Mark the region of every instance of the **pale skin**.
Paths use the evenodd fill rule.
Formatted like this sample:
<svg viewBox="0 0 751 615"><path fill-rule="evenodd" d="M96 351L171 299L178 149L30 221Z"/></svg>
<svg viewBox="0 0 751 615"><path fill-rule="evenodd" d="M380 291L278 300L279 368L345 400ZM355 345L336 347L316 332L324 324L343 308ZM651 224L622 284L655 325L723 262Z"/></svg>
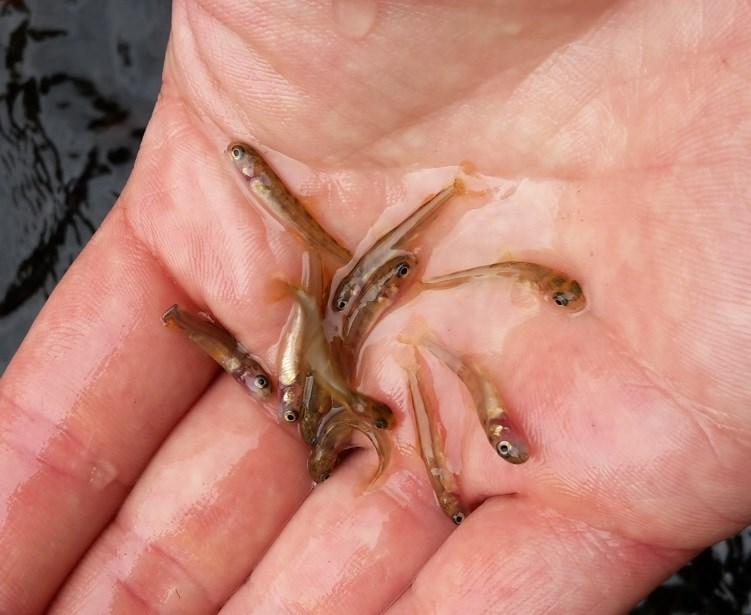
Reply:
<svg viewBox="0 0 751 615"><path fill-rule="evenodd" d="M700 549L751 524L751 414L749 407L751 280L747 244L751 221L751 89L751 8L743 2L592 2L575 10L534 4L379 4L371 30L367 8L356 14L321 3L256 3L245 0L176 0L162 91L131 178L112 212L54 292L0 382L0 612L75 613L420 612L623 612ZM474 284L415 300L432 331L451 326L451 350L464 353L493 337L503 349L484 363L531 442L531 458L522 466L507 465L492 452L453 379L433 377L449 444L462 458L462 494L476 507L458 529L439 511L413 445L401 365L387 359L411 306L383 321L383 335L361 365L363 391L390 403L402 421L395 434L399 452L379 489L361 493L373 466L372 452L353 454L312 494L305 465L307 451L292 427L278 423L273 407L254 400L187 341L163 328L158 316L172 303L211 313L267 364L291 303L268 301L269 276L299 277L301 246L251 207L228 169L223 149L234 138L259 143L303 163L279 167L279 174L348 249L354 249L382 211L388 183L410 169L472 162L477 172L521 182L502 207L475 209L473 215L501 214L474 229L455 207L420 240L437 251L431 276L511 257L545 261L582 282L589 310L571 319L504 283ZM452 220L468 233L445 234Z"/></svg>

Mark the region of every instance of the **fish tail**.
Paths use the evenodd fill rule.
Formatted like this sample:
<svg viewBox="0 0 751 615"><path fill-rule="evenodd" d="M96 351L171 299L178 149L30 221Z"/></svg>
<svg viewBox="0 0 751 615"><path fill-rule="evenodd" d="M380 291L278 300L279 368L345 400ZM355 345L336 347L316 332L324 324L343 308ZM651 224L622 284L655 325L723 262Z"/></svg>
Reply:
<svg viewBox="0 0 751 615"><path fill-rule="evenodd" d="M265 295L270 303L275 303L291 296L295 296L298 289L281 277L275 277L267 282L266 291Z"/></svg>

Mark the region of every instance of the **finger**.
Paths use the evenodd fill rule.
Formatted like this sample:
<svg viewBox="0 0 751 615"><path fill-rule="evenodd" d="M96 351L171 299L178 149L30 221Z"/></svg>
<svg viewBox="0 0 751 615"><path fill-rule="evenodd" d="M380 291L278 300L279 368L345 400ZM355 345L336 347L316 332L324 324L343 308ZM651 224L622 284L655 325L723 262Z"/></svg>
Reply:
<svg viewBox="0 0 751 615"><path fill-rule="evenodd" d="M654 548L592 527L542 507L531 499L512 496L499 496L484 502L448 539L420 571L409 590L388 610L388 614L411 613L469 613L492 612L547 613L551 611L570 613L621 613L627 611L646 592L693 554L686 551Z"/></svg>
<svg viewBox="0 0 751 615"><path fill-rule="evenodd" d="M201 398L156 455L119 512L117 517L92 547L54 603L51 613L82 613L164 611L171 613L215 613L247 576L309 492L311 484L304 470L307 451L295 432L269 419L229 376L222 376Z"/></svg>
<svg viewBox="0 0 751 615"><path fill-rule="evenodd" d="M363 492L375 466L375 454L360 451L347 458L330 479L316 488L289 523L245 584L221 611L223 615L232 615L249 612L340 613L379 613L405 590L418 570L454 527L435 504L421 466L401 467L392 473L381 487L371 493Z"/></svg>
<svg viewBox="0 0 751 615"><path fill-rule="evenodd" d="M159 443L211 379L215 370L199 352L186 349L183 340L165 333L158 316L165 306L184 297L153 257L133 235L119 206L107 219L51 297L0 382L0 466L7 468L0 477L0 501L4 502L0 519L0 611L15 613L39 612L88 545L111 517Z"/></svg>
<svg viewBox="0 0 751 615"><path fill-rule="evenodd" d="M257 311L248 319L248 305L259 305L260 286L249 281L270 261L263 231L258 232L258 216L247 207L232 209L232 198L213 200L211 171L198 165L196 185L187 185L182 167L170 167L169 161L186 162L172 147L175 131L185 130L183 154L195 153L190 144L201 143L179 103L165 92L164 104L159 104L148 130L133 175L119 203L55 293L0 384L4 404L10 409L0 422L3 438L2 459L18 469L0 479L0 495L7 503L7 513L0 528L0 543L10 555L0 565L0 605L12 612L34 611L42 607L86 547L109 519L155 449L215 373L215 368L182 336L163 330L158 317L170 304L195 299L199 306L214 311L223 321L244 323L239 331L234 331L249 348L269 348L279 331L263 318L283 320L283 308ZM200 208L203 203L215 204L220 213ZM210 302L203 299L200 288L206 288ZM195 157L184 168L194 170ZM227 222L221 214L235 215Z"/></svg>
<svg viewBox="0 0 751 615"><path fill-rule="evenodd" d="M200 135L192 133L194 122L179 102L166 93L152 120L150 136L144 143L135 173L151 179L145 183L150 189L138 192L138 200L129 200L126 207L128 219L171 276L181 285L196 304L210 311L221 321L228 324L241 341L252 350L260 350L268 365L271 358L270 348L286 315L286 305L266 304L264 278L272 272L290 276L297 264L288 236L271 225L260 224L264 219L226 177L225 166L220 147L211 144ZM169 137L180 132L194 136L177 142ZM248 306L259 306L251 311ZM299 471L304 475L304 464Z"/></svg>
<svg viewBox="0 0 751 615"><path fill-rule="evenodd" d="M378 356L380 345L397 331L409 332L418 313L428 328L437 332L446 331L461 313L462 326L441 337L441 343L458 353L473 353L499 389L511 415L531 441L530 461L520 466L499 465L483 437L472 399L453 373L435 361L430 362L438 398L449 435L448 444L463 443L459 453L463 462L463 491L473 500L499 493L524 492L544 504L593 525L636 540L668 547L700 548L748 524L749 494L733 487L741 483L746 453L733 442L733 435L707 431L664 390L649 371L632 359L597 316L589 311L572 318L538 302L535 294L495 279L447 291L424 293L385 318L374 332L363 353ZM702 463L696 463L696 451L703 451Z"/></svg>
<svg viewBox="0 0 751 615"><path fill-rule="evenodd" d="M225 607L222 614L245 613L252 609L261 612L321 612L334 613L379 612L404 591L417 571L454 527L437 506L423 464L414 449L414 427L400 407L406 393L400 357L381 353L382 362L368 367L370 387L363 387L367 393L388 401L397 412L398 419L393 452L382 483L369 490L368 485L377 462L375 452L369 447L349 455L328 480L317 487L293 517L245 584ZM399 388L389 386L387 395L383 385L400 382Z"/></svg>

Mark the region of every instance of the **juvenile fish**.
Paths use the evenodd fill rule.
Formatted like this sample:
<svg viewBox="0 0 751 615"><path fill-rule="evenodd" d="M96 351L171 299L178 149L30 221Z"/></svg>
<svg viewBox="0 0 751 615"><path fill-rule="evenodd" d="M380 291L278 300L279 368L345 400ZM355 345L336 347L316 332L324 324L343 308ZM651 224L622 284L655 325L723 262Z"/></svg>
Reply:
<svg viewBox="0 0 751 615"><path fill-rule="evenodd" d="M331 306L334 311L340 312L346 309L353 299L359 295L385 263L398 256L407 254L400 249L404 244L415 236L426 222L436 213L440 207L455 195L461 193L463 186L458 178L453 184L445 188L429 199L407 218L378 240L356 263L346 276L341 280L333 295Z"/></svg>
<svg viewBox="0 0 751 615"><path fill-rule="evenodd" d="M444 443L437 423L438 418L426 407L417 377L411 369L408 374L411 403L417 434L417 441L419 452L426 468L430 482L439 504L444 513L458 526L467 516L467 512L461 501L455 475L448 470L445 458Z"/></svg>
<svg viewBox="0 0 751 615"><path fill-rule="evenodd" d="M288 422L296 422L300 416L302 409L304 381L308 372L307 365L304 359L304 341L305 327L309 325L301 305L296 302L293 306L283 332L279 356L279 384L281 403L281 414L283 419ZM318 253L314 251L307 251L303 254L302 277L301 283L304 290L312 297L318 297L323 302L324 286L322 263Z"/></svg>
<svg viewBox="0 0 751 615"><path fill-rule="evenodd" d="M242 176L250 192L265 209L286 227L294 229L307 244L330 254L342 263L348 262L352 256L350 252L329 235L297 198L289 191L284 183L256 149L246 143L231 143L227 149L231 160Z"/></svg>
<svg viewBox="0 0 751 615"><path fill-rule="evenodd" d="M165 311L161 318L164 325L179 328L185 331L188 338L211 357L252 395L260 400L268 397L272 390L271 379L265 370L229 332L217 324L206 318L181 310L176 304Z"/></svg>
<svg viewBox="0 0 751 615"><path fill-rule="evenodd" d="M586 299L579 283L562 273L535 263L519 261L505 261L488 265L480 266L435 277L421 282L427 288L451 288L475 279L494 277L507 277L531 284L541 292L546 301L551 301L556 305L565 308L573 313L581 311L586 305Z"/></svg>
<svg viewBox="0 0 751 615"><path fill-rule="evenodd" d="M323 324L317 304L304 290L290 286L289 290L302 308L309 325L305 327L304 342L304 357L318 384L325 389L338 404L346 407L380 429L391 428L395 423L395 417L389 406L354 390L350 387L337 361L332 354L324 333Z"/></svg>
<svg viewBox="0 0 751 615"><path fill-rule="evenodd" d="M513 426L501 402L498 392L490 379L486 377L476 368L470 365L468 360L462 360L424 335L418 343L445 364L450 369L454 371L470 392L481 424L490 443L502 459L514 464L524 463L529 457L529 449L526 439L521 436Z"/></svg>
<svg viewBox="0 0 751 615"><path fill-rule="evenodd" d="M320 425L332 409L332 398L321 386L317 384L315 378L312 374L308 374L305 379L303 388L301 408L300 433L302 438L308 445L313 446L317 443Z"/></svg>
<svg viewBox="0 0 751 615"><path fill-rule="evenodd" d="M327 420L321 427L316 444L309 456L308 465L309 474L316 483L322 482L328 478L333 470L341 453L350 446L353 433L358 431L364 434L372 444L378 456L378 464L377 469L370 481L370 487L374 484L382 474L390 458L390 446L388 438L384 432L373 429L371 424L343 408L336 414Z"/></svg>
<svg viewBox="0 0 751 615"><path fill-rule="evenodd" d="M349 378L353 377L360 349L366 337L378 321L394 302L399 292L412 276L417 264L417 257L414 253L406 252L383 264L375 273L354 302L352 309L345 314L341 327L341 343L333 347L343 355L342 364Z"/></svg>

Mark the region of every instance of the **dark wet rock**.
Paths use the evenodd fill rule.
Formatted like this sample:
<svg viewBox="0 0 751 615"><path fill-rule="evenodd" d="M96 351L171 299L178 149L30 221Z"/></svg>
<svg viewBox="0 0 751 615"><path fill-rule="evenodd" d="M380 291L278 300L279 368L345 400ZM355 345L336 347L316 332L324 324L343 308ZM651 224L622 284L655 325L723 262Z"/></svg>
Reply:
<svg viewBox="0 0 751 615"><path fill-rule="evenodd" d="M161 67L169 30L170 2L166 0L70 0L55 3L44 0L11 0L0 4L0 216L0 246L0 369L1 373L49 293L114 203L129 174L161 82Z"/></svg>

